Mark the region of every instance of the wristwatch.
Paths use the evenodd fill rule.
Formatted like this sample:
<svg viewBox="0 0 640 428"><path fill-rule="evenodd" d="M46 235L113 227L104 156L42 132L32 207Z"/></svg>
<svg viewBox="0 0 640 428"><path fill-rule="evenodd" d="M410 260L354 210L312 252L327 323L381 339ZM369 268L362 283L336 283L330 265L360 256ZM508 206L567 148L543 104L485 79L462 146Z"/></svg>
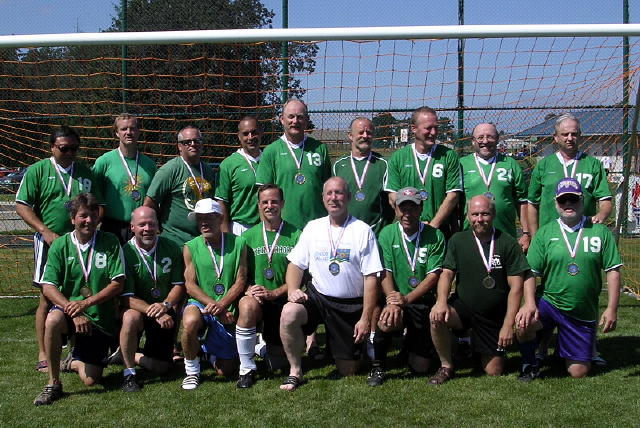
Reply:
<svg viewBox="0 0 640 428"><path fill-rule="evenodd" d="M173 305L168 301L164 301L163 304L166 309L169 310L171 309Z"/></svg>

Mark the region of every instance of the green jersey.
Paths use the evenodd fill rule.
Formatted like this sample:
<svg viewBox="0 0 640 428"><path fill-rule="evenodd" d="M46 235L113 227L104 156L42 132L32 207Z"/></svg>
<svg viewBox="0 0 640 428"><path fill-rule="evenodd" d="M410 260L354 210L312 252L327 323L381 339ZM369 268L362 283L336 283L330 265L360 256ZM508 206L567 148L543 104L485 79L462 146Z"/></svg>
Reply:
<svg viewBox="0 0 640 428"><path fill-rule="evenodd" d="M526 186L522 169L516 160L498 153L489 163L474 154L461 157L460 161L462 172L465 196L467 201L476 196L490 192L494 196L497 214L494 219L494 226L516 238L516 218L521 203L527 203ZM465 215L464 225L464 229L468 229L470 225ZM467 208L465 203L465 214ZM489 181L489 186L485 183Z"/></svg>
<svg viewBox="0 0 640 428"><path fill-rule="evenodd" d="M257 192L255 172L259 164L239 149L221 162L219 172L219 184L215 193L216 198L225 202L228 208L230 220L246 225L256 225L260 220L257 205Z"/></svg>
<svg viewBox="0 0 640 428"><path fill-rule="evenodd" d="M507 308L508 296L510 288L506 277L526 273L530 268L520 246L512 236L496 229L494 237L495 242L493 256L489 258L490 242L481 243L485 259L489 260L491 271L489 275L485 265L472 230L467 230L454 234L448 243L447 252L443 267L457 272L456 293L462 301L473 311L486 317L498 321L504 319ZM490 288L486 287L483 280L488 276L492 277L494 285Z"/></svg>
<svg viewBox="0 0 640 428"><path fill-rule="evenodd" d="M102 203L102 192L89 168L82 163L76 161L67 172L54 165L53 158L46 158L39 161L29 167L22 180L16 195L16 202L31 207L38 218L42 220L45 226L57 234L62 235L73 230L73 226L70 219L69 212L65 206L67 202L80 193L86 192L91 193Z"/></svg>
<svg viewBox="0 0 640 428"><path fill-rule="evenodd" d="M322 190L324 183L331 175L331 167L327 146L312 138L307 137L298 148L291 147L281 138L268 145L263 152L257 171L256 180L257 184L264 184L273 183L282 188L286 202L282 212L283 219L299 229L303 229L307 222L326 215L326 211L322 201ZM300 169L296 166L298 161L300 162ZM291 154L292 150L295 158Z"/></svg>
<svg viewBox="0 0 640 428"><path fill-rule="evenodd" d="M117 238L113 234L97 231L92 253L89 243L81 250L82 263L79 258L77 243L73 232L68 233L53 242L49 250L47 261L43 275L42 283L55 285L63 295L70 301L84 300L80 290L86 286L91 290L92 295L95 295L108 286L112 280L124 276L124 264L122 252ZM94 326L108 334L113 335L116 331L117 320L116 305L116 298L102 303L88 307L84 313ZM82 262L89 271L89 280L85 283L83 269ZM86 266L89 262L90 255L91 259L90 266Z"/></svg>
<svg viewBox="0 0 640 428"><path fill-rule="evenodd" d="M463 188L461 182L459 160L457 154L452 150L442 145L436 144L431 155L422 160L414 154L414 143L394 152L389 161L389 166L387 191L395 192L405 187L414 187L421 191L426 192L426 199L423 204L422 221L431 221L444 201L447 193L457 191L462 192ZM428 167L422 183L420 177L428 163ZM419 170L415 167L417 159Z"/></svg>
<svg viewBox="0 0 640 428"><path fill-rule="evenodd" d="M156 170L156 166L153 160L139 151L137 158L120 157L120 152L118 148L104 154L97 158L92 169L95 176L97 185L102 189L106 203L104 217L128 223L131 219L131 212L142 205L148 189ZM122 158L127 164L126 169L123 163Z"/></svg>
<svg viewBox="0 0 640 428"><path fill-rule="evenodd" d="M372 152L371 157L355 158L350 155L338 159L333 166L333 175L343 178L348 184L351 194L351 200L348 206L350 214L370 225L377 237L382 230L389 222L393 216L388 202L388 198L384 190L387 186L387 162L380 154ZM351 163L352 159L355 170L355 174Z"/></svg>
<svg viewBox="0 0 640 428"><path fill-rule="evenodd" d="M172 241L160 236L155 247L149 252L137 246L134 237L123 246L123 251L126 269L125 295L133 295L148 303L164 302L172 288L176 285L184 285L184 261L181 249Z"/></svg>
<svg viewBox="0 0 640 428"><path fill-rule="evenodd" d="M208 165L201 162L199 166L187 166L181 157L176 157L165 164L156 173L146 194L159 206L159 220L163 230L162 235L174 241L180 246L199 235L198 224L187 219L188 213L194 209L197 201L201 199L214 197L215 177L214 170Z"/></svg>
<svg viewBox="0 0 640 428"><path fill-rule="evenodd" d="M269 248L265 245L263 234L263 223L261 222L243 233L242 237L246 240L246 244L248 248L247 254L248 282L249 285L260 285L270 290L274 290L285 284L285 278L288 262L287 256L291 251L298 241L301 231L297 229L289 223L283 221L281 230L274 249L273 245L277 232L271 231L266 231L266 237ZM265 275L265 270L270 268L274 276L270 279L268 278L269 274ZM271 259L269 263L269 251L272 250Z"/></svg>
<svg viewBox="0 0 640 428"><path fill-rule="evenodd" d="M588 321L596 320L598 316L598 299L602 287L601 272L623 266L614 238L608 228L601 224L594 224L585 216L582 227L570 228L564 224L560 225L560 220L552 221L539 229L532 241L527 257L533 271L541 275L544 285L543 298L558 309L579 320ZM575 258L571 257L569 248L565 240L565 235L571 248L576 247Z"/></svg>
<svg viewBox="0 0 640 428"><path fill-rule="evenodd" d="M385 270L391 272L396 288L402 295L406 295L413 291L418 284L410 281L414 277L421 282L430 273L441 269L445 253L445 240L442 232L428 225L422 224L416 251L416 243L418 235L407 237L399 223L396 222L385 227L382 231L378 241ZM436 291L435 287L431 292L424 296L423 301L428 295L432 301ZM411 269L411 261L415 261L415 270Z"/></svg>
<svg viewBox="0 0 640 428"><path fill-rule="evenodd" d="M596 201L610 199L612 195L609 189L605 171L600 161L580 151L577 157L577 167L575 160L570 161L563 169L563 163L561 153L555 153L546 157L537 163L531 177L528 195L528 201L539 206L539 228L558 218L555 203L555 195L557 183L566 176L575 178L581 185L583 190L585 215L592 216L596 214Z"/></svg>
<svg viewBox="0 0 640 428"><path fill-rule="evenodd" d="M208 296L217 301L221 300L227 293L236 281L238 269L240 265L242 252L245 244L244 238L228 233L224 233L224 247L223 262L221 265L221 249L215 249L207 245L202 234L184 244L189 249L196 274L198 285ZM222 276L218 277L209 247L212 251L219 268L222 267ZM230 305L229 310L235 314L237 310L237 301ZM197 302L192 297L189 302Z"/></svg>

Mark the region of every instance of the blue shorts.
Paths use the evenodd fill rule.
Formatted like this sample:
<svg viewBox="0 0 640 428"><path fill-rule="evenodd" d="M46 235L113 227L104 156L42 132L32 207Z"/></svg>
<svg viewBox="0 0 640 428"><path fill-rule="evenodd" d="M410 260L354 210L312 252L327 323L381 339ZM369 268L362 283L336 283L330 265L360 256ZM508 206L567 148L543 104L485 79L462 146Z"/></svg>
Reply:
<svg viewBox="0 0 640 428"><path fill-rule="evenodd" d="M556 327L558 328L557 343L559 356L565 359L583 362L590 362L592 358L593 346L595 340L597 324L596 321L584 321L576 319L567 315L542 298L540 297L538 307L540 320L543 325L544 330L552 330Z"/></svg>
<svg viewBox="0 0 640 428"><path fill-rule="evenodd" d="M210 314L201 313L204 323L204 327L202 331L202 343L201 347L204 352L219 359L231 360L238 357L235 335L235 324L225 325L220 322L217 317ZM198 307L202 311L205 307L198 302L188 302L185 308L191 305Z"/></svg>

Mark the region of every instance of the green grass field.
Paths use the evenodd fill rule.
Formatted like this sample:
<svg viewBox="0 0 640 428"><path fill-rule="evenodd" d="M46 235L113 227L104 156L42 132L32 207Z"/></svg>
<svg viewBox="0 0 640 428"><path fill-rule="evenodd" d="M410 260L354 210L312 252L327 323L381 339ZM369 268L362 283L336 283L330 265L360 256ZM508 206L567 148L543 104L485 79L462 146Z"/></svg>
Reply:
<svg viewBox="0 0 640 428"><path fill-rule="evenodd" d="M33 314L37 303L35 299L0 299L0 421L2 426L199 426L215 424L221 426L428 426L593 426L624 427L639 426L638 411L640 407L640 305L633 299L622 296L618 331L600 336L599 348L610 364L607 368L595 370L590 378L579 380L567 379L560 363L544 369L545 379L524 385L516 379L520 358L514 349L509 355L509 374L496 378L489 378L468 367L459 370L458 377L446 385L435 387L427 385L424 377L411 377L408 371L396 364L390 371L388 381L379 388L366 386L366 372L351 378L338 378L329 363L310 363L306 361L308 383L292 394L277 390L283 375L267 379L261 378L251 390L236 390L235 382L213 377L210 367L204 370L204 382L196 391L182 391L179 386L184 372L179 365L164 377L142 375L146 385L141 392L125 394L119 390L122 378L120 366L111 366L107 369L104 384L94 388L83 387L76 374L61 374L66 396L51 406L37 408L31 403L47 381L46 375L35 372L36 347L33 338Z"/></svg>

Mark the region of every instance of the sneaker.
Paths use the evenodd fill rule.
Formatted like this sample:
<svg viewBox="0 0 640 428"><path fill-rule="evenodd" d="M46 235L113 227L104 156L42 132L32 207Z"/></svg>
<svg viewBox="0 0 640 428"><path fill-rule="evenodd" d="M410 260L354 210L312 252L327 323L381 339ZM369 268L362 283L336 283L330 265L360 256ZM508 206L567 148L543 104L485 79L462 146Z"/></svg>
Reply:
<svg viewBox="0 0 640 428"><path fill-rule="evenodd" d="M433 377L427 382L432 385L442 385L448 381L454 376L454 372L452 368L446 367L441 366L437 371Z"/></svg>
<svg viewBox="0 0 640 428"><path fill-rule="evenodd" d="M54 384L52 385L46 385L43 391L38 395L34 401L34 405L38 406L41 405L49 405L62 397L62 384Z"/></svg>
<svg viewBox="0 0 640 428"><path fill-rule="evenodd" d="M195 375L188 375L183 379L182 384L182 389L187 390L191 390L196 389L199 385L199 375L197 374Z"/></svg>
<svg viewBox="0 0 640 428"><path fill-rule="evenodd" d="M530 382L536 379L541 378L540 367L537 365L526 364L521 371L518 380L524 382Z"/></svg>
<svg viewBox="0 0 640 428"><path fill-rule="evenodd" d="M385 374L384 370L380 367L376 367L372 368L369 374L367 379L367 383L368 385L373 387L382 385L385 379Z"/></svg>
<svg viewBox="0 0 640 428"><path fill-rule="evenodd" d="M107 361L108 365L123 365L124 363L120 347L118 347L115 352L114 352L108 357Z"/></svg>
<svg viewBox="0 0 640 428"><path fill-rule="evenodd" d="M236 387L242 389L249 388L253 386L256 382L256 372L255 370L251 370L247 373L242 375L239 375L239 378L236 384Z"/></svg>
<svg viewBox="0 0 640 428"><path fill-rule="evenodd" d="M594 365L600 367L606 367L607 365L607 361L599 355L594 355L591 360Z"/></svg>
<svg viewBox="0 0 640 428"><path fill-rule="evenodd" d="M122 391L127 392L137 392L141 390L141 386L138 382L135 375L132 374L124 377L124 381L122 387Z"/></svg>

